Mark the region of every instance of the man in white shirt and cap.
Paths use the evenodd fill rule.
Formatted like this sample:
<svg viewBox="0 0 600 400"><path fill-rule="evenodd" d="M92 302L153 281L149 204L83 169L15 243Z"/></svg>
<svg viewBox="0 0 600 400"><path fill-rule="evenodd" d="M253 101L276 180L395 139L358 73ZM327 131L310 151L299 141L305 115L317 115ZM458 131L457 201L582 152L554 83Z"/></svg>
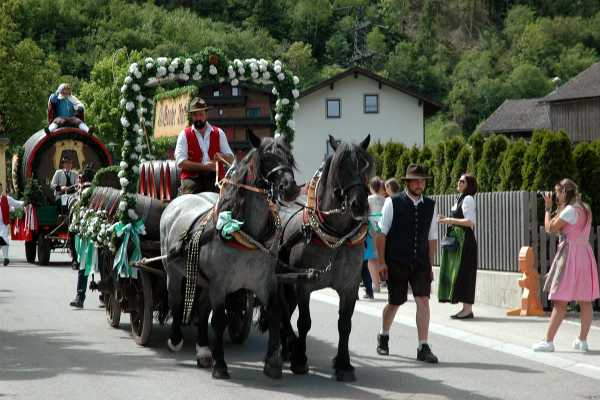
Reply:
<svg viewBox="0 0 600 400"><path fill-rule="evenodd" d="M234 156L223 130L208 123L206 112L209 108L203 99L196 97L190 103L188 110L190 125L179 133L174 154L180 173L181 184L179 190L180 194L198 193L207 191L214 192L218 191L215 185L217 170L221 179L224 174L224 165L217 167L217 162L223 160L229 163L233 162Z"/></svg>

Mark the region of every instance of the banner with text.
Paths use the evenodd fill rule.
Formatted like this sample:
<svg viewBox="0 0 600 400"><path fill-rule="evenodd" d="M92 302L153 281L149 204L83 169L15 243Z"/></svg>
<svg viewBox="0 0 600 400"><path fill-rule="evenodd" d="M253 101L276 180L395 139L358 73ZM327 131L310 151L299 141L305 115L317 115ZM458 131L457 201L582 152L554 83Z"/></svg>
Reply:
<svg viewBox="0 0 600 400"><path fill-rule="evenodd" d="M187 92L176 97L170 98L166 98L156 101L155 110L154 137L171 136L175 136L188 125L187 111L190 100L191 94Z"/></svg>

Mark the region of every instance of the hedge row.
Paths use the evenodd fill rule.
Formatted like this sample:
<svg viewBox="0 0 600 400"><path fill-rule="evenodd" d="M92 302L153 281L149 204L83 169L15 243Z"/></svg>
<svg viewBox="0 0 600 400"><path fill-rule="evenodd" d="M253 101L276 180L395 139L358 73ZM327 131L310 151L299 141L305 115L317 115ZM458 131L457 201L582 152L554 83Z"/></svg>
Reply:
<svg viewBox="0 0 600 400"><path fill-rule="evenodd" d="M426 191L430 194L455 193L456 183L462 173L467 172L477 176L481 192L521 190L531 191L552 190L556 182L565 177L575 180L585 200L591 204L596 221L600 221L600 140L573 145L565 132L535 131L530 143L522 139L512 140L503 135L485 135L476 132L466 140L461 136L454 136L432 149L426 146L420 149L416 147L408 148L402 144L391 142L384 145L379 143L372 145L369 150L376 160L377 174L386 179L393 177L399 178L404 175L407 165L416 162L424 164L433 178Z"/></svg>

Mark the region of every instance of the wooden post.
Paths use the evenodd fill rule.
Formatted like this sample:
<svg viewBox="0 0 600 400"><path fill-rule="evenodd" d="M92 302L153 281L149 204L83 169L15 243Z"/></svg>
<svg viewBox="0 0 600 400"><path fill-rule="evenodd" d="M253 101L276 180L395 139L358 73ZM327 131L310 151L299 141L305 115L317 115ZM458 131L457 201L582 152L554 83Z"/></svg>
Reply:
<svg viewBox="0 0 600 400"><path fill-rule="evenodd" d="M535 257L533 247L525 246L519 250L519 269L523 274L518 283L523 290L520 308L507 311L507 316L543 316L544 312L540 304L539 292L539 275L535 263Z"/></svg>

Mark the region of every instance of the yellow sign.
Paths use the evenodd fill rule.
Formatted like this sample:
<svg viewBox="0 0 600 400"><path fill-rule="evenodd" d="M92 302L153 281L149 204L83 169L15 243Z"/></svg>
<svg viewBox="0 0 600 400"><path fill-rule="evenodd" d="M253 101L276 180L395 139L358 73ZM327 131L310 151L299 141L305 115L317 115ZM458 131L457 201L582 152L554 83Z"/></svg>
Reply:
<svg viewBox="0 0 600 400"><path fill-rule="evenodd" d="M188 124L187 108L190 101L190 92L185 92L179 96L172 98L166 98L157 101L155 107L154 137L171 136L177 136L179 132L185 128Z"/></svg>

